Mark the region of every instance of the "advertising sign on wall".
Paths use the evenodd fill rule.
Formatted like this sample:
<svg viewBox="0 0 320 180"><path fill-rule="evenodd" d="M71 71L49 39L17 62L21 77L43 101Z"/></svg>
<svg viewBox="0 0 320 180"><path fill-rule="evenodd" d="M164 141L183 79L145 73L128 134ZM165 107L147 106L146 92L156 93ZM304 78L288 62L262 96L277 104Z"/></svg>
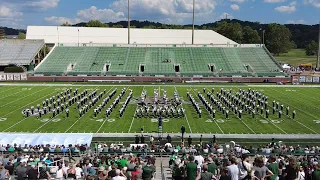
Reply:
<svg viewBox="0 0 320 180"><path fill-rule="evenodd" d="M300 76L300 82L306 82L306 77L304 76Z"/></svg>

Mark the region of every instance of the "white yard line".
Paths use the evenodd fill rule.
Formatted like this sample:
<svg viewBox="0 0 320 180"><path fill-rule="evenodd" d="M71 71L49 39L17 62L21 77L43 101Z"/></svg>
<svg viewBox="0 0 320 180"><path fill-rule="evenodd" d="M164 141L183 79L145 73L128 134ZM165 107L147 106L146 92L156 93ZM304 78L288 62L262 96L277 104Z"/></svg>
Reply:
<svg viewBox="0 0 320 180"><path fill-rule="evenodd" d="M270 120L264 117L262 114L258 113L261 117L265 119L270 123L280 130L281 131L286 134L288 134L288 133L274 123ZM239 91L239 88L235 89L238 91Z"/></svg>
<svg viewBox="0 0 320 180"><path fill-rule="evenodd" d="M4 99L8 97L12 96L21 92L25 92L21 90L22 91L15 92L17 93L10 94L6 96L5 95L2 99L1 97L0 100ZM3 94L2 92L1 94Z"/></svg>
<svg viewBox="0 0 320 180"><path fill-rule="evenodd" d="M7 90L1 91L0 90L0 94L2 94L8 91L10 91L18 87L17 85L16 87L5 89Z"/></svg>
<svg viewBox="0 0 320 180"><path fill-rule="evenodd" d="M192 132L192 130L188 119L186 114L185 113L185 118L187 122L190 132L191 134ZM177 92L180 98L180 94L177 89L175 85L174 87ZM183 105L181 104L182 109L183 107ZM186 110L186 109L185 108L185 110Z"/></svg>
<svg viewBox="0 0 320 180"><path fill-rule="evenodd" d="M53 119L58 118L56 117L63 113L63 111L60 111L59 115L58 113L54 118L50 118L52 119L48 121L43 124L35 130L32 132L34 133L41 129L43 127L47 124L51 122L52 122ZM81 88L83 88L83 86L78 89L80 91ZM71 97L75 97L77 96L73 96Z"/></svg>
<svg viewBox="0 0 320 180"><path fill-rule="evenodd" d="M100 126L96 133L98 133L101 129L107 120L106 118ZM126 93L128 89L128 87L126 88ZM111 103L111 100L110 100ZM106 94L108 94L106 93ZM112 89L112 88L111 88ZM109 92L109 91L108 92ZM120 91L121 92L121 91ZM119 101L120 101L120 100ZM120 102L119 102L120 103Z"/></svg>
<svg viewBox="0 0 320 180"><path fill-rule="evenodd" d="M215 119L212 118L208 110L205 108L205 109L209 116L215 123L219 129L222 133L222 134L226 134L224 132L218 124ZM196 93L193 88L191 88L194 93L192 93L197 96L197 97L201 102L203 105L204 105L200 99L199 98L197 94L194 94ZM205 96L204 97L206 100Z"/></svg>
<svg viewBox="0 0 320 180"><path fill-rule="evenodd" d="M31 117L34 117L32 116L28 116L30 117L26 117L12 125L11 126L4 130L2 131L6 131L12 128L26 120ZM30 103L26 105L24 106L26 106L40 100L41 99L45 97L51 96L53 94L57 92L55 90L52 94L51 92L50 94L43 97L35 100L36 101L33 101ZM16 111L15 109L14 111L13 111L9 113L4 116L5 117L10 114Z"/></svg>
<svg viewBox="0 0 320 180"><path fill-rule="evenodd" d="M128 133L130 133L132 127L135 117L138 106L136 104L136 109L134 114L129 128ZM145 86L143 86L143 88L143 89L141 93L142 94L143 90L144 92ZM141 96L141 95L140 94L140 96Z"/></svg>
<svg viewBox="0 0 320 180"><path fill-rule="evenodd" d="M0 107L0 108L8 105L20 100L33 95L34 94L38 93L47 89L51 87L47 87L47 88L42 89L33 93L28 95L15 100L10 102L11 103L7 103L1 106Z"/></svg>
<svg viewBox="0 0 320 180"><path fill-rule="evenodd" d="M6 116L11 114L17 111L17 110L22 109L25 107L29 106L31 104L35 103L35 102L40 100L38 99L43 99L47 97L50 97L51 95L56 93L56 91L55 91L51 93L46 95L31 102L23 106L22 106L18 109L16 109L2 116L5 117L6 117Z"/></svg>
<svg viewBox="0 0 320 180"><path fill-rule="evenodd" d="M315 131L307 126L300 122L295 119L293 119L294 121L308 129L313 132L317 134L319 133ZM292 105L290 106L293 107L298 110L304 113L305 114L310 115L308 116L312 117L316 119L320 119L310 114L305 113L302 109L299 108ZM286 95L284 93L274 90L275 91L283 95ZM288 103L284 103L282 104L286 104ZM298 101L302 102L299 100L298 100ZM277 101L280 102L282 101ZM270 106L271 108L271 105Z"/></svg>
<svg viewBox="0 0 320 180"><path fill-rule="evenodd" d="M75 125L77 125L75 124L87 114L85 114L83 115L79 118L78 119L78 120L71 125L65 132L66 133ZM104 95L108 95L108 94L114 87L113 85L113 87L109 89L109 91ZM99 102L104 98L101 98L100 101L99 101L98 101L96 106L100 105L99 104ZM96 86L99 87L101 86ZM98 95L98 92L97 93Z"/></svg>
<svg viewBox="0 0 320 180"><path fill-rule="evenodd" d="M243 124L254 134L256 134L256 132L251 128L242 120L236 115L234 116L238 119L240 119L238 120L242 122L242 124ZM217 98L215 94L213 94L220 103L224 105L220 100L221 99ZM230 113L231 111L234 115L235 114L233 110L232 112L230 109Z"/></svg>

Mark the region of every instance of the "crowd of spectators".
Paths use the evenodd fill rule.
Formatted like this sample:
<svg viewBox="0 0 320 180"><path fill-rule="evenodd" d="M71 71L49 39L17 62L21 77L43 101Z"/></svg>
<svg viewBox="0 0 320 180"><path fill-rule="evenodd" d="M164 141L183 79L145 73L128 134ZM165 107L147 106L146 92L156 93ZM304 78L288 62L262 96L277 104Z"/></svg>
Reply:
<svg viewBox="0 0 320 180"><path fill-rule="evenodd" d="M300 147L299 145L293 146L287 146L281 142L275 143L274 140L264 146L252 147L248 147L238 145L232 141L226 144L218 144L214 137L211 142L202 142L202 137L195 144L190 136L184 141L180 143L172 142L172 138L168 134L167 141L164 145L155 144L153 137L150 137L150 141L144 144L133 144L127 145L119 144L93 143L91 147L84 145L67 146L47 145L28 146L12 145L0 146L0 150L3 154L0 157L0 180L11 177L16 177L19 179L48 179L52 178L61 179L113 179L117 180L128 179L153 179L155 171L155 156L150 155L154 153L171 155L169 163L173 174L173 179L220 179L224 180L267 179L275 180L282 179L293 179L306 180L310 179L314 176L320 179L320 172L317 155L320 148L317 146L312 146ZM295 167L290 170L291 165ZM295 152L295 156L291 155Z"/></svg>
<svg viewBox="0 0 320 180"><path fill-rule="evenodd" d="M26 179L85 179L92 180L94 179L105 180L109 179L118 180L130 179L135 180L143 179L150 180L154 177L155 169L155 157L142 154L132 155L134 154L118 155L116 153L105 155L100 154L82 155L76 158L77 160L73 158L66 159L64 155L53 155L42 153L37 153L11 153L0 156L0 180L8 179L14 177L19 180Z"/></svg>

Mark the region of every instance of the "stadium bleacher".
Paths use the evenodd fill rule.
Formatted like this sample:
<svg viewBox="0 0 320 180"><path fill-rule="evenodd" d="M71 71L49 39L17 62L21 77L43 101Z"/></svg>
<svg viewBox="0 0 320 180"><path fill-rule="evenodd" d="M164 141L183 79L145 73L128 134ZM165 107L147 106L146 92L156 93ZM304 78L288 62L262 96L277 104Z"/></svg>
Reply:
<svg viewBox="0 0 320 180"><path fill-rule="evenodd" d="M261 76L271 77L278 76L284 76L280 66L274 61L265 48L257 47L65 47L58 46L54 48L53 52L36 68L35 74L56 75L143 75L147 76L164 75L171 75L192 76L196 75L207 76Z"/></svg>
<svg viewBox="0 0 320 180"><path fill-rule="evenodd" d="M0 41L0 65L2 66L6 66L11 64L28 65L29 65L36 55L44 45L44 41L42 40L20 40L16 39L12 40L5 39Z"/></svg>

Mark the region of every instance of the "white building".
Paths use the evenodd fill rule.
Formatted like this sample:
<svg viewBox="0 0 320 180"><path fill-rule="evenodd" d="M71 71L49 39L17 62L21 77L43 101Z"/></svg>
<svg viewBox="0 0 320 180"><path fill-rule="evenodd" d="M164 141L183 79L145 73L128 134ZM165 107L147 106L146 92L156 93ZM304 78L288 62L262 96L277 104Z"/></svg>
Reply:
<svg viewBox="0 0 320 180"><path fill-rule="evenodd" d="M46 44L67 44L71 45L94 44L128 44L128 28L102 28L80 27L47 26L28 26L26 38L29 39L44 39ZM130 32L131 36L130 40L131 44L148 44L152 45L157 44L159 45L164 44L187 44L185 45L192 44L192 30L184 30L162 29L145 29L131 28ZM211 44L218 45L237 45L237 43L211 30L195 30L194 40L194 44L198 45L202 44L207 45Z"/></svg>

